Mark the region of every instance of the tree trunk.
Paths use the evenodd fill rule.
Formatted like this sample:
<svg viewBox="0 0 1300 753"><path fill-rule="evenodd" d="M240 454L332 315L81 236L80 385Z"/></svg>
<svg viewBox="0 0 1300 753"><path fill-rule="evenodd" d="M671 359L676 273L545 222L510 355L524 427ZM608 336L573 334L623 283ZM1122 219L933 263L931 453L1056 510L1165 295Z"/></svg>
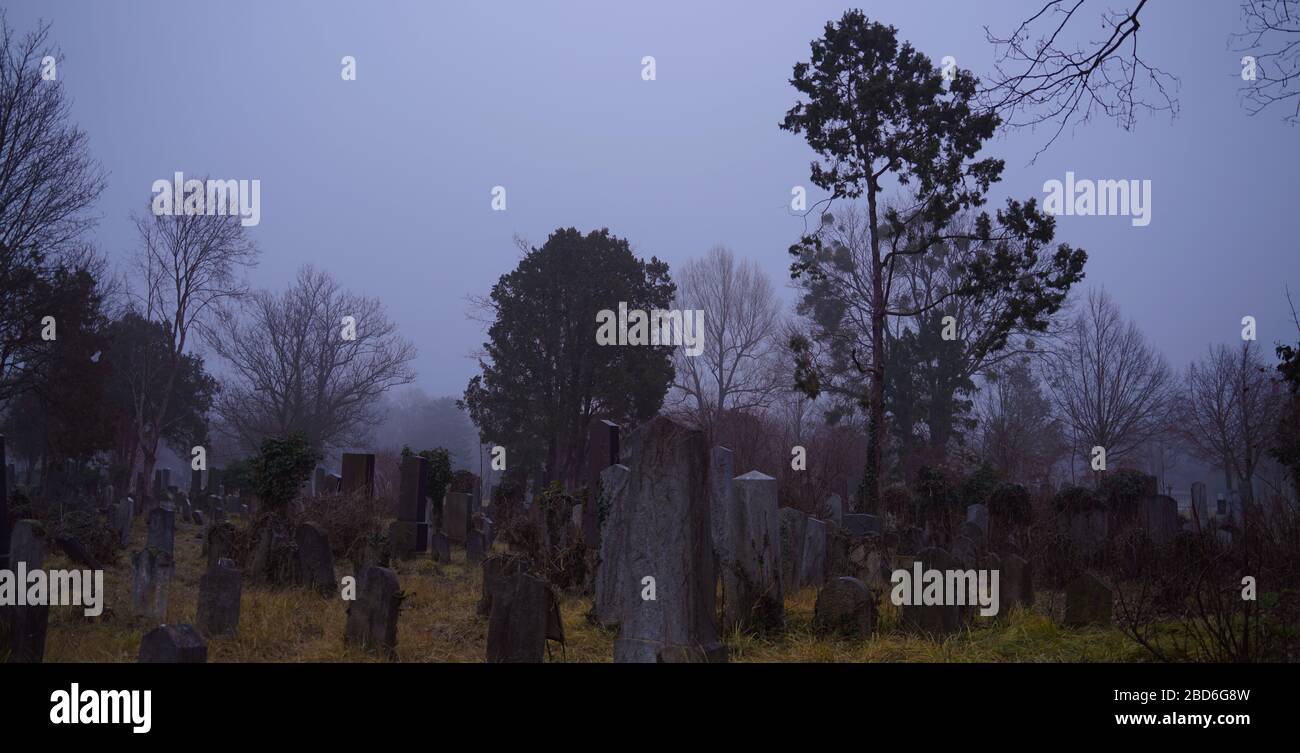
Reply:
<svg viewBox="0 0 1300 753"><path fill-rule="evenodd" d="M873 290L872 313L872 344L868 431L867 460L863 481L865 509L875 512L879 511L881 462L884 434L884 335L886 307L878 228L876 196L878 189L873 177L867 187L872 261L871 273Z"/></svg>

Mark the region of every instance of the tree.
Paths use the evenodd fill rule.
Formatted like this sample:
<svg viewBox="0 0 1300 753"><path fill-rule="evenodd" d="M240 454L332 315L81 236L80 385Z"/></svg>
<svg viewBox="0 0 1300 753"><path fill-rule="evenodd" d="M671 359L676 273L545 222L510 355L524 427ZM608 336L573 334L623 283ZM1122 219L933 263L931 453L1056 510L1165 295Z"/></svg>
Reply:
<svg viewBox="0 0 1300 753"><path fill-rule="evenodd" d="M540 248L526 249L516 269L498 279L488 299L479 302L493 318L480 362L481 374L470 379L463 401L485 441L508 448L510 468L522 472L541 471L541 485L556 481L576 484L584 466L588 423L596 416L631 425L655 416L674 377L671 345L598 344L597 337L599 313L617 311L623 303L629 311L648 311L670 307L676 290L666 264L653 257L647 262L635 257L628 242L604 229L583 234L573 228L555 230Z"/></svg>
<svg viewBox="0 0 1300 753"><path fill-rule="evenodd" d="M1300 96L1300 88L1293 87L1293 82L1300 80L1300 0L1241 0L1243 29L1232 37L1238 51L1251 53L1253 77L1245 78L1241 92L1243 105L1252 117L1276 103L1285 103ZM1285 111L1284 120L1292 125L1300 124L1300 102L1295 109Z"/></svg>
<svg viewBox="0 0 1300 753"><path fill-rule="evenodd" d="M1053 415L1051 401L1045 395L1028 357L1007 362L989 372L982 387L976 410L977 417L979 454L1004 478L1027 484L1048 481L1053 466L1065 453L1065 439L1058 419Z"/></svg>
<svg viewBox="0 0 1300 753"><path fill-rule="evenodd" d="M252 461L253 487L259 500L269 512L275 515L282 515L290 502L294 499L321 457L309 444L302 432L295 432L283 437L272 437L264 440L259 451Z"/></svg>
<svg viewBox="0 0 1300 753"><path fill-rule="evenodd" d="M676 401L695 424L712 437L721 414L729 410L756 411L767 408L781 387L774 363L777 347L776 337L779 323L779 306L770 280L752 260L737 261L729 248L717 246L703 259L688 262L677 277L679 309L704 311L704 350L699 356L689 356L680 348L675 355L675 383Z"/></svg>
<svg viewBox="0 0 1300 753"><path fill-rule="evenodd" d="M105 187L102 169L89 155L86 134L70 122L69 105L60 79L47 80L41 75L43 58L59 56L48 45L49 24L43 24L20 40L8 25L4 10L0 8L0 400L5 400L27 389L53 351L41 337L43 318L61 307L58 274L76 274L78 257L84 250L82 236L96 221L89 211Z"/></svg>
<svg viewBox="0 0 1300 753"><path fill-rule="evenodd" d="M330 274L305 265L293 284L279 296L263 289L247 297L240 317L229 311L222 315L212 346L231 368L231 376L225 380L216 411L234 435L247 447L257 447L264 439L301 432L312 449L320 452L359 439L361 432L379 422L379 400L388 389L412 382L415 376L409 365L416 353L413 345L399 335L380 301L343 290Z"/></svg>
<svg viewBox="0 0 1300 753"><path fill-rule="evenodd" d="M1064 291L1080 274L1085 255L1063 246L1054 257L1063 276L1053 281L1033 274L1038 250L1054 237L1054 220L1038 211L1034 198L1023 204L1012 201L992 219L981 213L969 238L981 245L981 257L962 271L964 283L940 298L891 310L894 267L904 256L921 256L961 235L950 233L950 222L964 210L981 205L990 185L1001 177L1002 160L975 157L1000 122L996 113L975 110L976 79L967 71L957 70L945 90L944 77L929 58L896 39L896 29L868 21L860 11L848 11L838 24L828 23L823 37L813 41L811 63L797 63L791 83L804 98L788 111L781 128L803 134L822 160L813 162L811 179L834 199L866 196L865 218L859 226L835 228L835 218L825 213L821 227L792 247L792 275L805 286L801 312L815 321L815 340L826 341L842 376L852 368L868 381L857 402L868 413L868 449L863 483L867 504L873 508L879 498L881 461L885 432L885 335L889 315L915 317L959 295L987 295L990 291L1017 286L1023 303L1009 312L1010 318L1032 325L1063 301ZM813 395L821 383L810 344L801 340L790 343L797 354L797 383ZM898 206L881 207L888 179L911 192ZM862 327L867 337L840 337L842 329ZM832 236L851 234L856 250Z"/></svg>
<svg viewBox="0 0 1300 753"><path fill-rule="evenodd" d="M467 414L457 404L457 398L449 396L431 397L418 387L410 386L386 393L379 409L385 416L375 433L393 446L434 447L444 449L453 468L468 468L476 473L479 469L479 446L477 433Z"/></svg>
<svg viewBox="0 0 1300 753"><path fill-rule="evenodd" d="M1108 467L1140 447L1164 429L1170 406L1171 378L1165 359L1150 347L1134 323L1124 320L1112 299L1102 290L1089 291L1084 309L1049 356L1049 384L1057 407L1070 429L1076 447L1087 454L1096 446L1104 447Z"/></svg>

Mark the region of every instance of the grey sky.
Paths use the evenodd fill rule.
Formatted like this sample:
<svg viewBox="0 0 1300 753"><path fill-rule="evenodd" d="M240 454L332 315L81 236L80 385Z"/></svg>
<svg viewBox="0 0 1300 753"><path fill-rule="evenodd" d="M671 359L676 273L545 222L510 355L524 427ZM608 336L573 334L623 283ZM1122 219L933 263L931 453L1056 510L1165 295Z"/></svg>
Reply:
<svg viewBox="0 0 1300 753"><path fill-rule="evenodd" d="M937 61L947 55L980 74L994 61L982 26L1006 31L1037 5L1031 2L671 3L41 2L9 7L9 24L24 33L44 16L66 58L58 73L74 101L72 111L110 175L97 240L124 267L136 240L127 214L146 210L152 182L180 170L191 176L261 179L262 222L251 231L263 253L253 284L280 290L307 261L331 271L353 290L382 298L404 334L418 345L419 384L431 393L459 395L476 367L468 355L483 339L482 327L466 318L466 295L482 294L518 260L514 234L539 244L556 226L608 227L646 256L657 255L674 267L720 243L759 261L788 296L787 249L804 225L787 210L792 185L808 184L810 151L802 139L776 127L795 95L786 80L824 24L857 4ZM1256 315L1262 343L1296 339L1282 285L1300 281L1295 184L1300 130L1283 125L1279 111L1248 118L1236 100L1240 54L1228 48L1227 35L1237 27L1237 2L1161 2L1145 10L1140 46L1149 60L1181 77L1181 116L1148 115L1129 133L1102 119L1064 136L1032 166L1027 162L1047 133L1021 133L993 142L988 152L1007 159L1007 171L993 198L1038 196L1050 177L1152 179L1152 222L1133 228L1126 217L1062 217L1057 238L1088 249L1087 283L1104 285L1179 370L1212 342L1237 340L1242 315ZM508 190L508 211L490 211L490 189L499 184ZM357 81L340 80L340 58L357 58ZM655 55L658 80L642 81L640 60Z"/></svg>

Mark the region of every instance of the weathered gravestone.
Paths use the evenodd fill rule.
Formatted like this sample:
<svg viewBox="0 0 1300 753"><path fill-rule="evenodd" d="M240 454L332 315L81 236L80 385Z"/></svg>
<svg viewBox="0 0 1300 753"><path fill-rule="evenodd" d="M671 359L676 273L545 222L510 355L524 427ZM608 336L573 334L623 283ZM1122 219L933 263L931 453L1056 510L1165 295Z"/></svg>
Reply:
<svg viewBox="0 0 1300 753"><path fill-rule="evenodd" d="M1078 627L1092 625L1108 626L1111 621L1113 602L1113 596L1111 590L1097 578L1089 573L1085 573L1072 580L1066 587L1065 624L1072 627Z"/></svg>
<svg viewBox="0 0 1300 753"><path fill-rule="evenodd" d="M492 663L541 663L544 657L548 617L553 596L548 585L543 581L526 573L520 572L502 578L494 587L491 598L487 643L487 662Z"/></svg>
<svg viewBox="0 0 1300 753"><path fill-rule="evenodd" d="M799 575L799 587L811 586L820 588L825 583L827 543L827 527L824 522L816 518L808 517L806 521L805 538Z"/></svg>
<svg viewBox="0 0 1300 753"><path fill-rule="evenodd" d="M726 649L718 639L715 618L715 588L708 480L708 452L702 432L687 429L661 415L646 423L628 439L624 448L629 478L614 501L602 533L601 567L614 563L615 585L621 592L618 620L620 631L614 647L615 662L660 662L725 661ZM653 589L656 598L644 598Z"/></svg>
<svg viewBox="0 0 1300 753"><path fill-rule="evenodd" d="M148 520L147 547L157 549L170 555L174 555L174 543L175 511L161 507L157 507L149 512Z"/></svg>
<svg viewBox="0 0 1300 753"><path fill-rule="evenodd" d="M860 537L873 533L880 534L883 529L882 521L878 516L867 514L844 514L843 519L843 526L853 537Z"/></svg>
<svg viewBox="0 0 1300 753"><path fill-rule="evenodd" d="M400 472L400 485L396 511L397 521L394 525L401 529L409 529L400 532L398 539L406 545L399 547L394 545L394 556L405 557L425 551L429 534L429 527L427 498L428 462L426 458L416 455L407 455L402 458Z"/></svg>
<svg viewBox="0 0 1300 753"><path fill-rule="evenodd" d="M372 498L374 493L375 455L367 453L343 453L341 461L342 469L341 491L345 494L359 494L366 498Z"/></svg>
<svg viewBox="0 0 1300 753"><path fill-rule="evenodd" d="M137 552L133 558L132 610L135 616L142 617L159 624L166 622L171 577L174 571L174 560L170 553L151 546Z"/></svg>
<svg viewBox="0 0 1300 753"><path fill-rule="evenodd" d="M622 616L624 602L630 597L624 586L632 576L623 572L625 560L620 554L625 548L625 542L621 539L610 544L610 536L624 536L628 533L625 525L613 530L608 524L615 504L623 498L630 475L630 468L620 463L607 468L601 473L599 505L607 511L601 535L601 557L595 572L593 602L593 618L605 628L616 628Z"/></svg>
<svg viewBox="0 0 1300 753"><path fill-rule="evenodd" d="M781 579L780 522L776 479L755 470L733 479L729 510L724 508L728 530L723 536L728 543L724 554L720 556L724 593L723 628L727 633L734 629L765 631L782 629L784 622L784 603Z"/></svg>
<svg viewBox="0 0 1300 753"><path fill-rule="evenodd" d="M451 541L462 544L466 542L470 529L470 523L472 507L472 497L469 493L448 492L444 499L442 514L442 530Z"/></svg>
<svg viewBox="0 0 1300 753"><path fill-rule="evenodd" d="M851 577L838 577L831 580L819 591L815 606L813 625L814 630L821 633L834 633L850 637L861 638L869 637L875 629L875 602L870 590L861 580Z"/></svg>
<svg viewBox="0 0 1300 753"><path fill-rule="evenodd" d="M207 663L207 647L198 631L192 625L161 625L148 632L141 640L138 658L138 663Z"/></svg>
<svg viewBox="0 0 1300 753"><path fill-rule="evenodd" d="M734 453L730 449L723 447L714 447L710 449L709 464L709 489L711 538L715 560L720 570L715 574L723 579L725 584L725 564L734 560L730 550L731 538L733 534L731 517L735 511L734 494Z"/></svg>
<svg viewBox="0 0 1300 753"><path fill-rule="evenodd" d="M337 584L335 578L333 558L327 534L322 527L313 522L302 522L295 531L295 540L297 547L298 571L302 584L326 596L333 596L337 591Z"/></svg>
<svg viewBox="0 0 1300 753"><path fill-rule="evenodd" d="M10 663L39 663L43 661L48 624L49 604L15 604L0 608L0 619L4 619L6 611L9 621ZM19 520L14 525L8 542L9 568L14 574L16 588L27 588L26 573L43 569L46 550L44 530L38 522L33 520Z"/></svg>
<svg viewBox="0 0 1300 753"><path fill-rule="evenodd" d="M808 517L805 513L794 508L784 507L779 509L780 521L780 554L783 590L784 594L793 594L801 588L800 579L804 548L806 542Z"/></svg>
<svg viewBox="0 0 1300 753"><path fill-rule="evenodd" d="M345 643L358 645L367 650L377 650L388 658L395 658L396 654L398 618L403 595L400 591L396 574L390 569L371 565L364 568L358 583L356 598L347 608L347 618L344 637Z"/></svg>
<svg viewBox="0 0 1300 753"><path fill-rule="evenodd" d="M200 578L199 597L196 622L200 633L210 636L232 636L237 633L240 611L242 573L232 559L221 559Z"/></svg>
<svg viewBox="0 0 1300 753"><path fill-rule="evenodd" d="M598 551L600 547L600 509L596 501L600 498L599 486L601 474L605 468L618 463L620 455L619 440L620 428L618 424L603 419L593 418L588 429L588 443L586 479L590 504L584 505L581 522L582 537L586 548Z"/></svg>
<svg viewBox="0 0 1300 753"><path fill-rule="evenodd" d="M899 606L903 628L908 631L938 639L956 632L961 629L961 616L959 607L955 604L943 603L932 604L916 603L916 599L912 598L913 603ZM909 557L899 557L899 567L914 572L913 561L920 561L922 573L929 570L936 570L943 574L961 567L947 551L936 547L929 547L918 553L914 559Z"/></svg>
<svg viewBox="0 0 1300 753"><path fill-rule="evenodd" d="M1144 498L1140 503L1139 511L1141 524L1154 544L1161 545L1169 543L1178 533L1181 529L1181 522L1177 508L1177 502L1174 498L1164 495L1157 495Z"/></svg>
<svg viewBox="0 0 1300 753"><path fill-rule="evenodd" d="M839 494L833 494L823 502L821 510L821 518L825 521L832 522L839 526L844 526L844 507L842 499Z"/></svg>
<svg viewBox="0 0 1300 753"><path fill-rule="evenodd" d="M1027 608L1032 607L1034 600L1034 592L1032 578L1032 567L1028 561L1016 554L1007 554L1001 558L1000 585L1000 598L1001 604L1000 615L1009 616L1013 608L1018 605Z"/></svg>
<svg viewBox="0 0 1300 753"><path fill-rule="evenodd" d="M135 513L135 501L129 496L121 499L114 508L113 519L113 531L119 545L124 548L129 547Z"/></svg>

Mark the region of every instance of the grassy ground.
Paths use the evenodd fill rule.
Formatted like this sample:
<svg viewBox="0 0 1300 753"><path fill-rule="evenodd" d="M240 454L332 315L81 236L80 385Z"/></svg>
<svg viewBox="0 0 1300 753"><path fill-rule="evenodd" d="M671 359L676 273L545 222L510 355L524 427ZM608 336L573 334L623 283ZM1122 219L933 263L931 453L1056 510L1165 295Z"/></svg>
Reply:
<svg viewBox="0 0 1300 753"><path fill-rule="evenodd" d="M812 635L810 628L816 595L811 588L787 598L787 631L769 638L727 635L733 662L1078 662L1147 660L1144 652L1114 629L1062 629L1045 615L1059 608L1057 594L1042 594L1033 611L1017 611L1003 625L980 624L939 644L893 631L892 607L886 606L881 634L867 641L834 640ZM209 662L377 662L377 657L342 644L346 604L339 598L327 599L301 589L273 589L244 585L238 637L210 640ZM480 570L463 566L464 550L453 548L453 564L439 565L427 559L400 562L396 570L406 598L399 624L397 658L404 662L481 662L485 659L486 621L474 613L481 587ZM130 565L125 554L104 578L107 592L105 614L89 620L78 607L52 607L45 659L52 662L134 662L141 637L147 627L130 616ZM200 528L178 520L175 543L177 565L171 586L168 618L173 624L194 622L202 566ZM589 599L565 597L562 607L567 645L551 644L550 661L607 662L612 660L614 633L588 625L584 617L590 607ZM46 561L47 568L76 567L57 556ZM144 541L144 522L137 520L134 542ZM351 564L340 560L335 569L340 576L351 572Z"/></svg>

